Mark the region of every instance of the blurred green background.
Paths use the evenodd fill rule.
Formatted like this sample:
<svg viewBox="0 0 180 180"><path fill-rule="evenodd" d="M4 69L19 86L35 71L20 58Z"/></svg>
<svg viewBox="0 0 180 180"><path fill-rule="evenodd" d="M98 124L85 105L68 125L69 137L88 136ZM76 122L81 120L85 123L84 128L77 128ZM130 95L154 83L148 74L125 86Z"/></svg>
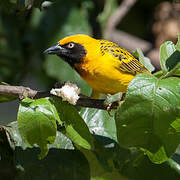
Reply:
<svg viewBox="0 0 180 180"><path fill-rule="evenodd" d="M0 82L5 82L11 85L23 85L38 90L49 90L57 82L61 82L68 81L75 82L80 86L82 94L90 95L91 91L90 87L80 78L78 74L69 67L70 66L55 56L46 56L42 53L45 49L55 44L59 40L65 36L78 33L88 34L96 38L103 38L104 36L105 26L110 16L115 11L122 1L118 0L61 0L57 1L29 0L1 0L0 3ZM165 1L159 0L153 0L149 1L139 0L134 5L120 23L118 24L117 29L121 30L148 41L154 45L155 37L152 32L152 25L154 21L154 15L155 9L160 3ZM0 123L5 124L16 119L16 115L18 107L18 101L0 104Z"/></svg>

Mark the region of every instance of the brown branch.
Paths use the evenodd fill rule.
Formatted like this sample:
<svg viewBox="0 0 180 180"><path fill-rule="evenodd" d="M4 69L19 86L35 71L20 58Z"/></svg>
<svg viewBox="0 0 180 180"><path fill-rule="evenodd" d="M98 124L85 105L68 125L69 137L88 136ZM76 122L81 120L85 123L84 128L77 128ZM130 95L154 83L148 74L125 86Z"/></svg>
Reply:
<svg viewBox="0 0 180 180"><path fill-rule="evenodd" d="M124 48L125 48L131 51L136 50L134 49L138 48L142 49L143 52L147 52L148 51L152 48L152 44L149 42L132 35L122 31L113 29L111 32L107 32L108 34L108 39L109 39L114 42L118 44Z"/></svg>
<svg viewBox="0 0 180 180"><path fill-rule="evenodd" d="M12 96L16 97L20 99L22 99L26 97L28 97L32 99L37 99L46 97L55 96L55 95L50 94L50 92L44 92L33 90L27 87L19 86L18 86L0 85L0 95ZM76 105L77 106L93 108L101 109L106 110L107 108L108 107L104 105L104 101L103 99L97 100L99 99L90 99L90 98L83 95L80 95L80 97L77 102ZM117 108L117 104L115 103L116 104L112 104L111 109L115 109ZM59 98L61 97L56 96L57 97Z"/></svg>
<svg viewBox="0 0 180 180"><path fill-rule="evenodd" d="M136 3L137 0L123 0L119 7L116 10L110 17L108 20L107 25L107 29L115 29L116 25L118 25L118 24L128 12L132 6Z"/></svg>
<svg viewBox="0 0 180 180"><path fill-rule="evenodd" d="M119 44L123 47L131 51L136 49L137 48L141 48L143 52L144 51L148 51L152 48L152 44L146 41L134 36L129 34L122 31L117 30L116 27L121 21L129 11L134 4L135 4L137 0L123 0L119 7L116 10L109 18L106 27L105 32L105 36L109 39Z"/></svg>
<svg viewBox="0 0 180 180"><path fill-rule="evenodd" d="M149 42L147 41L132 35L122 31L116 29L116 27L122 20L124 18L131 8L137 1L138 0L123 0L122 2L112 15L108 19L104 34L105 34L105 37L110 40L131 51L135 50L136 48L140 48L145 54L148 53L147 55L151 60L152 64L157 68L155 69L160 69L159 50L157 49L153 49L153 45Z"/></svg>
<svg viewBox="0 0 180 180"><path fill-rule="evenodd" d="M28 98L32 98L36 96L37 93L38 92L27 87L19 86L14 86L4 85L0 85L0 95L14 96L21 99L22 98L25 96L30 97Z"/></svg>

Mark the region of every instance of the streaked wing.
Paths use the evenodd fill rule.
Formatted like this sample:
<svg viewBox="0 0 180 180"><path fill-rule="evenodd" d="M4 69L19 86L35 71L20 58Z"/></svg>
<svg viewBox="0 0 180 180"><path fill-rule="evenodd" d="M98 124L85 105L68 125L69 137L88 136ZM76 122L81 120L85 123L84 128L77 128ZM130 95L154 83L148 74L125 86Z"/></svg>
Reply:
<svg viewBox="0 0 180 180"><path fill-rule="evenodd" d="M120 65L119 68L121 70L126 72L131 73L135 75L137 72L141 73L149 71L136 59L132 59L134 60L130 60L128 63L128 60L122 60Z"/></svg>
<svg viewBox="0 0 180 180"><path fill-rule="evenodd" d="M126 50L122 48L116 44L112 42L104 40L102 40L100 41L101 47L101 52L103 56L105 53L109 53L113 55L114 57L120 61L120 64L119 69L122 71L134 74L144 72L148 72L148 71L139 61L135 56Z"/></svg>

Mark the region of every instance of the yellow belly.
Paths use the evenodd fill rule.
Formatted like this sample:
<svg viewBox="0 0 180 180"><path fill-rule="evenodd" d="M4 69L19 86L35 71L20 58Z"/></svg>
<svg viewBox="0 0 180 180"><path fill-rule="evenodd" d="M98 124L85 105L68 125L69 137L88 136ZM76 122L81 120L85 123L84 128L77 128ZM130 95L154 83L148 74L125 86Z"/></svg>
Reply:
<svg viewBox="0 0 180 180"><path fill-rule="evenodd" d="M129 83L134 77L134 75L127 73L123 72L115 67L117 67L117 64L107 64L103 63L103 66L97 62L95 63L84 63L78 66L76 70L77 70L81 77L95 90L102 93L107 94L114 94L120 92L126 92L127 87Z"/></svg>
<svg viewBox="0 0 180 180"><path fill-rule="evenodd" d="M119 74L119 76L115 78L114 77L110 78L106 78L102 76L89 77L82 77L92 88L99 92L106 94L114 94L120 92L126 92L127 87L129 83L134 77L135 76L125 76L121 74Z"/></svg>

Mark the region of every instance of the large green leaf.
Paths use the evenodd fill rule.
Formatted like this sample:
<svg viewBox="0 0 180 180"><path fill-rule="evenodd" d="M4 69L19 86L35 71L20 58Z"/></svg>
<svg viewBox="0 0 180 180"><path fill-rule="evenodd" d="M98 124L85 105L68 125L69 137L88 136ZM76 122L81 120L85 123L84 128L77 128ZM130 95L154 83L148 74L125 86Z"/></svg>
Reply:
<svg viewBox="0 0 180 180"><path fill-rule="evenodd" d="M125 147L138 147L145 151L151 160L155 163L161 163L167 160L174 152L178 145L180 141L180 133L178 129L179 125L179 111L177 107L180 103L180 79L178 78L157 79L157 78L151 75L145 74L140 74L133 79L130 84L128 88L125 102L120 106L117 112L115 117L116 121L117 129L118 140L121 145Z"/></svg>
<svg viewBox="0 0 180 180"><path fill-rule="evenodd" d="M112 140L107 144L108 140L104 141L104 150L94 153L90 151L84 149L82 150L85 156L79 151L75 150L70 140L64 136L64 135L57 131L55 143L49 145L49 151L48 155L45 159L41 160L36 159L39 152L39 148L33 148L29 149L24 143L19 134L16 121L5 126L0 131L0 154L1 158L0 163L0 173L2 178L6 179L9 177L17 177L18 174L24 179L34 179L32 180L41 179L59 179L59 177L63 177L64 179L83 180L95 179L96 180L110 180L108 179L117 180L126 180L130 179L141 180L148 179L146 180L159 179L169 179L178 180L180 176L179 173L179 165L171 159L167 162L160 165L154 164L148 160L146 156L142 154L140 157L134 150L130 153L128 150L124 150L118 146L118 144L114 144ZM98 157L104 158L100 160L106 162L107 160L109 168L104 168ZM105 149L107 154L103 157ZM8 145L8 142L13 145L14 146ZM12 146L14 151L10 150ZM6 175L4 178L3 174ZM19 171L17 174L17 170Z"/></svg>
<svg viewBox="0 0 180 180"><path fill-rule="evenodd" d="M32 100L28 98L22 100L19 107L18 116L18 125L19 131L23 140L27 146L32 147L36 144L41 148L41 153L38 158L42 158L46 156L48 152L48 148L47 144L51 144L54 143L56 136L56 121L59 117L55 108L48 99L43 98L43 99Z"/></svg>
<svg viewBox="0 0 180 180"><path fill-rule="evenodd" d="M22 179L30 179L37 180L42 179L47 180L54 179L58 179L62 176L62 179L85 180L90 180L90 175L89 165L84 155L80 151L76 150L69 139L57 130L56 137L56 141L48 146L49 148L49 152L47 156L42 160L38 160L37 156L39 152L39 148L35 147L29 148L25 145L23 140L22 140L17 127L17 123L15 120L14 122L7 125L8 126L3 126L3 129L0 128L0 158L1 156L0 165L0 174L2 179L17 179L21 176Z"/></svg>
<svg viewBox="0 0 180 180"><path fill-rule="evenodd" d="M14 121L12 122L6 126L3 126L3 127L7 132L7 138L10 146L14 151L16 147L20 147L25 150L26 149L28 149L28 147L24 142L22 138L22 137L19 132L18 125L17 121ZM75 149L70 139L69 139L59 131L56 131L56 138L53 144L50 144L48 145L49 149L54 149L52 148L61 149L73 150Z"/></svg>
<svg viewBox="0 0 180 180"><path fill-rule="evenodd" d="M62 126L62 133L63 133L74 143L86 149L90 149L89 150L94 148L93 138L89 131L89 130L86 124L79 114L75 107L71 105L66 102L63 102L61 99L53 97L52 99L51 97L51 101L55 106L58 112L59 116L61 120L60 126Z"/></svg>
<svg viewBox="0 0 180 180"><path fill-rule="evenodd" d="M127 175L130 179L139 180L158 180L163 179L161 180L166 180L170 179L177 180L180 178L179 164L174 161L175 160L169 159L160 165L158 163L158 165L151 162L147 157L148 156L141 155L143 156L140 156L135 159L134 158L129 161L126 162L126 163L121 170L122 175Z"/></svg>
<svg viewBox="0 0 180 180"><path fill-rule="evenodd" d="M80 114L88 126L90 130L93 134L95 139L95 147L94 151L87 151L81 148L80 149L88 160L90 168L91 176L92 180L107 180L111 179L114 180L118 179L123 180L128 180L128 178L127 177L123 177L118 171L118 170L114 168L114 163L119 163L123 162L123 160L118 158L123 158L127 157L128 151L121 148L117 145L116 128L114 117L114 113L113 109L109 114L106 110L101 110L89 108L81 108L80 113Z"/></svg>
<svg viewBox="0 0 180 180"><path fill-rule="evenodd" d="M175 75L180 76L180 69L179 69L173 74Z"/></svg>
<svg viewBox="0 0 180 180"><path fill-rule="evenodd" d="M103 110L94 109L90 108L82 108L80 112L80 114L88 126L92 133L94 133L94 134L106 137L110 137L109 138L114 140L117 141L116 132L116 127L114 117L114 112L111 112L109 115L107 111Z"/></svg>
<svg viewBox="0 0 180 180"><path fill-rule="evenodd" d="M116 153L120 153L122 158L124 156L122 155L127 155L127 152L126 154L121 151L122 152L118 152L118 148L112 147L113 148L109 148L108 154L109 156L108 158L104 156L104 158L102 158L103 156L103 152L99 152L99 154L95 153L94 153L91 151L80 150L83 152L89 163L90 168L91 178L93 180L129 180L128 176L129 176L128 174L124 175L122 175L120 171L123 166L122 167L121 160L120 162L116 155ZM103 166L101 160L105 162L107 161L108 163L105 167ZM99 159L98 157L99 155Z"/></svg>

